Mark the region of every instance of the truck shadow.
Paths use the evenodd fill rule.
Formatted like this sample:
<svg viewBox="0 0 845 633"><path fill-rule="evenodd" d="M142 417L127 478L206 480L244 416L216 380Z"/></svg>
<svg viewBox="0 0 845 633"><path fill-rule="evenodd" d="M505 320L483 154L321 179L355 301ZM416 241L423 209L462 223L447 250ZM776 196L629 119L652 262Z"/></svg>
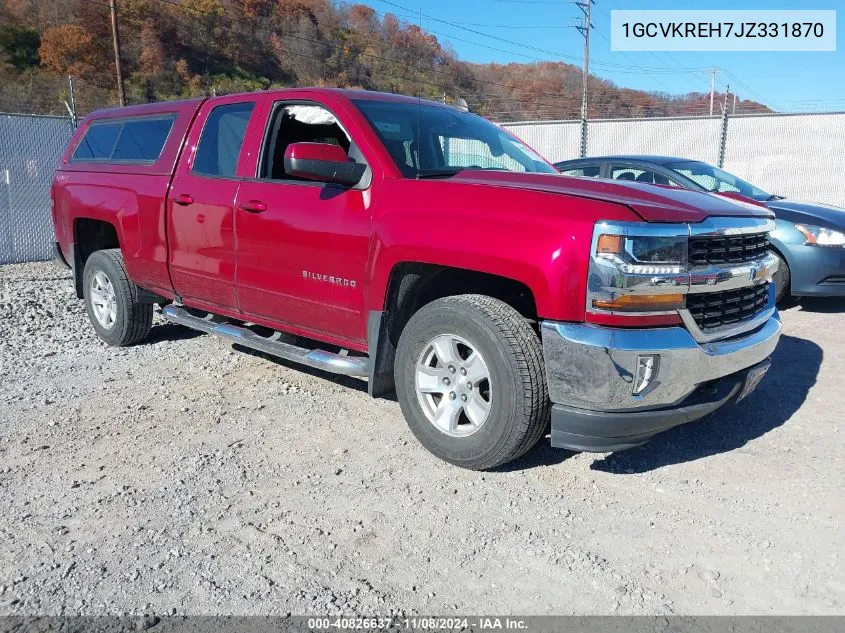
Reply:
<svg viewBox="0 0 845 633"><path fill-rule="evenodd" d="M155 325L151 328L150 333L143 343L148 344L156 344L154 343L188 340L204 335L203 332L179 325L171 323L163 323Z"/></svg>
<svg viewBox="0 0 845 633"><path fill-rule="evenodd" d="M785 423L803 405L809 391L815 383L823 357L823 350L812 341L783 335L772 358L772 365L768 374L756 391L741 403L728 406L698 421L676 427L658 435L645 445L617 453L613 453L595 461L590 467L594 470L617 474L643 473L668 465L692 461L739 448Z"/></svg>

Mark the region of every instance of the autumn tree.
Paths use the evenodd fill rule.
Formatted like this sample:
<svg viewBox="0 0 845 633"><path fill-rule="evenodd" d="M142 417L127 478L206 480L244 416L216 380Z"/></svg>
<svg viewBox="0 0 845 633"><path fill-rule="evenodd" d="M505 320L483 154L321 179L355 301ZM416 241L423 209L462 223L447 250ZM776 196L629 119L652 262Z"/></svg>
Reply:
<svg viewBox="0 0 845 633"><path fill-rule="evenodd" d="M43 33L38 53L42 65L53 72L84 77L92 74L95 69L92 47L93 37L81 27L74 24L67 24L48 29Z"/></svg>
<svg viewBox="0 0 845 633"><path fill-rule="evenodd" d="M162 72L164 67L165 55L163 44L159 38L155 23L152 18L148 18L144 23L140 32L139 70L144 73L150 75L156 75Z"/></svg>
<svg viewBox="0 0 845 633"><path fill-rule="evenodd" d="M270 12L273 3L272 0L234 0L235 4L235 12L249 19L254 19L267 16Z"/></svg>

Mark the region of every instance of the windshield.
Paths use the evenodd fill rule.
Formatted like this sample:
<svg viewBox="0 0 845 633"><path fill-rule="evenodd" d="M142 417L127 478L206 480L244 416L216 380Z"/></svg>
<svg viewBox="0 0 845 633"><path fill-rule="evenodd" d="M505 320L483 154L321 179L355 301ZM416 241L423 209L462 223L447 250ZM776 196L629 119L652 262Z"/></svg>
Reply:
<svg viewBox="0 0 845 633"><path fill-rule="evenodd" d="M484 169L557 174L556 170L532 149L498 126L477 115L449 108L423 103L392 102L361 99L353 101L370 123L405 177L447 177L465 169Z"/></svg>
<svg viewBox="0 0 845 633"><path fill-rule="evenodd" d="M774 196L733 175L718 168L703 162L693 161L668 163L666 166L698 184L708 191L717 192L739 193L744 196L760 201L769 200Z"/></svg>

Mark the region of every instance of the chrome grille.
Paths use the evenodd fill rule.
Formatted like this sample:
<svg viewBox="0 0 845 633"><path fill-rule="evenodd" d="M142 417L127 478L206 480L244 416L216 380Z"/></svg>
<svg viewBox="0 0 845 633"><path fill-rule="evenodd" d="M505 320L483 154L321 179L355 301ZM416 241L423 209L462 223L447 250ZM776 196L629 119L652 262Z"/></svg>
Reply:
<svg viewBox="0 0 845 633"><path fill-rule="evenodd" d="M738 323L752 318L768 307L769 299L769 283L732 290L710 293L695 293L687 295L686 303L687 309L699 327L703 330Z"/></svg>
<svg viewBox="0 0 845 633"><path fill-rule="evenodd" d="M768 232L729 236L692 237L689 241L689 261L692 266L702 265L751 262L762 257L767 253L769 245Z"/></svg>

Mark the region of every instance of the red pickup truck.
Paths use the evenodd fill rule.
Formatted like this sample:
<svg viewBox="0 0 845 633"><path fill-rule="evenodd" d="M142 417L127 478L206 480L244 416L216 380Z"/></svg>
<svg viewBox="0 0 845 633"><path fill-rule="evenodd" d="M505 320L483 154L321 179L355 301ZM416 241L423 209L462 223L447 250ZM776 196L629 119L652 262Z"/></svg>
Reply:
<svg viewBox="0 0 845 633"><path fill-rule="evenodd" d="M63 157L55 177L52 198L58 257L72 269L76 289L101 340L119 346L140 343L150 331L155 303L168 320L224 337L241 345L325 371L366 378L373 397L395 393L412 431L426 448L451 463L474 469L494 468L527 452L550 427L552 446L603 452L637 446L664 429L699 418L748 394L763 377L781 330L770 281L777 265L767 248L772 215L766 209L702 192L562 176L522 141L482 117L442 104L389 94L331 89L290 89L98 111L84 120Z"/></svg>

